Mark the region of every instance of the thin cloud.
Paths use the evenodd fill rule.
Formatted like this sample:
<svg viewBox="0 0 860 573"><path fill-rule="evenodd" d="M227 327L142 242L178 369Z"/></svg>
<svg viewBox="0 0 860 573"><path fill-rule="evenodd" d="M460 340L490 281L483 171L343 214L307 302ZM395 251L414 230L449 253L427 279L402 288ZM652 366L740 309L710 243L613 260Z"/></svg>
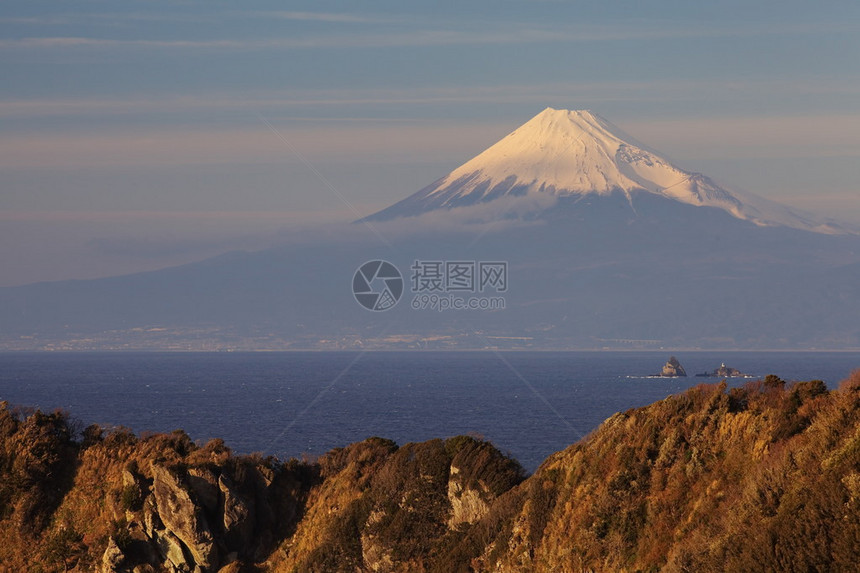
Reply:
<svg viewBox="0 0 860 573"><path fill-rule="evenodd" d="M684 149L687 157L710 158L846 157L860 157L860 114L832 114L831 115L691 118L656 121L628 121L622 126L632 134L659 149Z"/></svg>
<svg viewBox="0 0 860 573"><path fill-rule="evenodd" d="M111 25L140 22L203 22L234 21L238 19L277 19L291 21L354 24L382 24L404 22L401 18L362 15L353 13L309 11L267 10L229 10L214 12L208 10L204 13L152 12L136 12L118 13L114 12L53 14L48 16L12 17L0 17L0 23L31 25L69 25L101 23Z"/></svg>
<svg viewBox="0 0 860 573"><path fill-rule="evenodd" d="M136 126L104 132L43 132L0 135L0 167L30 169L117 166L290 163L295 160L263 125L249 119L249 125L233 128L211 128L207 126L140 129ZM686 158L781 157L860 157L860 115L834 115L816 116L734 117L690 118L661 121L618 121L619 127L645 143L670 154L672 149L683 149ZM523 116L519 121L501 122L323 122L316 124L302 122L276 126L304 156L329 162L418 163L464 160L485 149L528 118Z"/></svg>
<svg viewBox="0 0 860 573"><path fill-rule="evenodd" d="M0 40L0 49L31 49L78 48L105 47L110 48L133 47L156 48L200 48L239 49L275 47L275 44L270 41L248 42L237 40L213 40L201 41L179 40L134 40L72 36L66 37L30 37Z"/></svg>
<svg viewBox="0 0 860 573"><path fill-rule="evenodd" d="M748 80L731 82L682 80L618 81L461 86L449 87L424 87L413 89L357 89L270 91L238 95L226 93L137 98L29 99L0 101L0 116L9 118L66 117L93 115L138 115L146 113L183 113L203 110L232 111L246 110L265 111L272 117L278 116L295 121L315 121L314 116L289 116L289 108L406 105L479 103L490 104L533 104L537 107L552 105L559 107L578 106L577 102L588 101L613 102L634 101L640 103L650 101L696 101L706 94L721 89L727 98L748 98L750 94L779 93L785 96L860 95L860 84L843 78L814 77L801 81L790 79ZM319 121L394 121L390 117L324 116ZM405 122L433 119L417 116L396 118Z"/></svg>
<svg viewBox="0 0 860 573"><path fill-rule="evenodd" d="M331 212L323 211L160 211L145 210L103 211L49 211L24 211L0 210L0 221L37 222L116 223L151 222L155 221L168 222L173 221L184 222L201 221L221 222L252 221L250 222L273 221L284 223L300 223L330 221L334 218Z"/></svg>
<svg viewBox="0 0 860 573"><path fill-rule="evenodd" d="M288 163L296 160L271 133L266 127L261 125L231 129L213 129L199 128L195 130L172 128L142 130L133 128L123 132L97 133L39 133L23 135L9 134L0 137L0 167L32 169L84 167L179 165ZM346 125L305 126L280 129L302 155L311 158L321 158L329 162L371 160L375 163L410 161L415 162L437 161L455 154L475 153L505 134L511 126L453 123L441 125L370 125L351 123Z"/></svg>
<svg viewBox="0 0 860 573"><path fill-rule="evenodd" d="M0 17L0 23L7 24L25 25L32 24L39 24L43 25L55 23L57 19L53 18L25 17Z"/></svg>
<svg viewBox="0 0 860 573"><path fill-rule="evenodd" d="M556 41L564 39L558 33L537 31L520 31L512 39L509 33L491 33L477 34L444 30L417 30L419 31L372 34L351 34L337 35L329 34L312 36L259 39L164 40L127 39L84 37L30 37L0 40L0 49L106 48L140 48L163 49L189 48L196 49L250 51L325 48L367 48L447 46L451 45L529 43L537 41Z"/></svg>
<svg viewBox="0 0 860 573"><path fill-rule="evenodd" d="M259 17L268 17L288 20L301 21L314 21L323 22L356 24L379 23L390 23L396 21L402 21L388 18L365 16L348 13L311 12L293 11L261 11L252 13Z"/></svg>
<svg viewBox="0 0 860 573"><path fill-rule="evenodd" d="M642 26L554 26L502 25L490 30L419 29L391 32L376 32L361 34L324 34L261 39L153 40L83 37L30 37L0 40L0 49L44 49L89 47L174 49L178 48L228 50L268 50L334 48L425 47L460 45L509 45L539 43L569 43L660 40L711 37L756 37L764 35L809 35L859 32L860 25L849 22L804 25L778 25L763 27L751 25L745 28L729 27L679 27L648 29Z"/></svg>

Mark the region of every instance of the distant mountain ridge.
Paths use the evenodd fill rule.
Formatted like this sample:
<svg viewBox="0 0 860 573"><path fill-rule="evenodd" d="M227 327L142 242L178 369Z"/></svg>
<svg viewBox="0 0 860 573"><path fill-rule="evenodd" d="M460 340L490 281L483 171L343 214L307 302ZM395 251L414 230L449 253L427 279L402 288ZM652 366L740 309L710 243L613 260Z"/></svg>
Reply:
<svg viewBox="0 0 860 573"><path fill-rule="evenodd" d="M763 226L777 225L830 234L844 233L846 229L832 221L821 221L764 198L726 190L704 175L679 168L656 152L639 143L604 118L589 110L561 110L547 108L504 138L450 173L405 199L366 218L378 221L489 202L504 197L521 197L547 194L556 197L608 196L622 193L635 213L635 195L647 193L695 206L720 208L737 218Z"/></svg>

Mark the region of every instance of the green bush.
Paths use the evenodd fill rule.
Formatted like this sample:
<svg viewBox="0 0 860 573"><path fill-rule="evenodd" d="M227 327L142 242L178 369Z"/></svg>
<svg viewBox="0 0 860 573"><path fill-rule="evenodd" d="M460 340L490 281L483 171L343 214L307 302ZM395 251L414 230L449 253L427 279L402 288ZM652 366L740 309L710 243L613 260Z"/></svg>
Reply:
<svg viewBox="0 0 860 573"><path fill-rule="evenodd" d="M142 508L143 498L139 487L135 484L128 484L120 491L119 502L120 508L125 511L138 511Z"/></svg>

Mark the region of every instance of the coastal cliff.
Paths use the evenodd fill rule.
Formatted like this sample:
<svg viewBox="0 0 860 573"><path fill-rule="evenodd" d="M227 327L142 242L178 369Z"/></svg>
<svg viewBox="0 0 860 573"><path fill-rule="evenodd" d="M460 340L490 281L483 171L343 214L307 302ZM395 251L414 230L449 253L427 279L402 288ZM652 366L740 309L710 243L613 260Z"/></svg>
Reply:
<svg viewBox="0 0 860 573"><path fill-rule="evenodd" d="M549 457L530 478L516 462L485 441L463 436L401 445L375 437L306 461L233 455L219 439L198 446L183 431L141 437L124 430L105 431L94 425L81 430L61 412L48 414L0 405L0 571L194 572L391 571L727 571L850 570L860 559L860 371L833 391L819 381L788 384L773 376L735 388L705 384L647 406L614 415L583 440Z"/></svg>

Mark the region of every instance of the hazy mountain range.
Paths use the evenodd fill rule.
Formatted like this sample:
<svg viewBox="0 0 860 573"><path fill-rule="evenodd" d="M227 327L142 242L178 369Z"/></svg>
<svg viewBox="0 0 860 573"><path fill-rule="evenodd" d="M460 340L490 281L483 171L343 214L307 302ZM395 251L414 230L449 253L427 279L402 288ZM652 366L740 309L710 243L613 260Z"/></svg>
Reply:
<svg viewBox="0 0 860 573"><path fill-rule="evenodd" d="M394 205L344 228L309 235L300 243L251 253L239 252L180 267L108 279L46 283L0 289L1 348L400 348L405 347L502 348L860 348L860 238L854 228L791 209L760 197L725 189L704 175L683 170L592 112L547 109L461 167ZM376 313L363 308L353 296L355 270L368 260L389 260L402 273L402 297L391 309ZM425 308L435 298L493 299L505 307L439 311ZM505 263L505 282L481 285L481 264ZM384 293L386 278L365 276L360 287Z"/></svg>

